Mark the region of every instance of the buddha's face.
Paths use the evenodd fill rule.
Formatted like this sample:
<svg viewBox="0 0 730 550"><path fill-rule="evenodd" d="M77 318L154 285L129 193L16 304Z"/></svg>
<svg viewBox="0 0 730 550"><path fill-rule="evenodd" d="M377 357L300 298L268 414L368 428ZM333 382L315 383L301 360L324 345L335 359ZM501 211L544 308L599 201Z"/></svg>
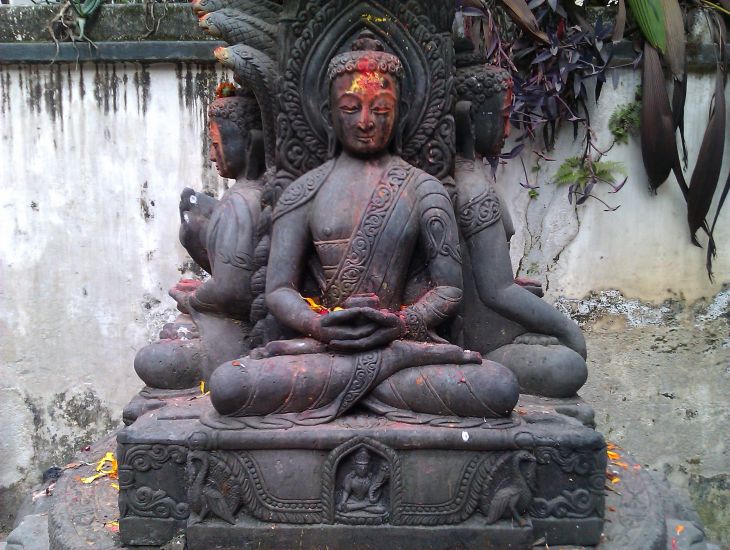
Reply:
<svg viewBox="0 0 730 550"><path fill-rule="evenodd" d="M211 143L210 150L210 161L215 163L217 170L221 177L235 179L242 173L245 167L245 162L246 146L245 141L236 125L226 120L220 119L211 119L209 125L209 135Z"/></svg>
<svg viewBox="0 0 730 550"><path fill-rule="evenodd" d="M350 153L361 156L377 153L387 148L393 135L397 113L398 92L396 79L391 74L374 71L364 71L344 74L334 79L330 87L330 98L332 109L332 121L335 133L344 149Z"/></svg>
<svg viewBox="0 0 730 550"><path fill-rule="evenodd" d="M509 135L510 129L509 115L512 99L512 88L494 96L490 96L481 104L474 105L472 109L472 116L474 131L474 146L476 151L481 154L490 156L499 155L506 139Z"/></svg>

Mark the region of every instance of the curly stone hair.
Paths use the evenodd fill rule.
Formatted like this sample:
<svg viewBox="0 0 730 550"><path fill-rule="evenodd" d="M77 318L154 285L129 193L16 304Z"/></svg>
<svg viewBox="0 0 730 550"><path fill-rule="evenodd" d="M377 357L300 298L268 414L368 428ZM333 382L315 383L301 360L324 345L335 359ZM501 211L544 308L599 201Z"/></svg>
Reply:
<svg viewBox="0 0 730 550"><path fill-rule="evenodd" d="M513 84L512 79L508 71L494 67L488 68L482 65L457 68L455 79L455 88L459 101L470 101L475 104L483 104L488 98L499 94L511 88Z"/></svg>
<svg viewBox="0 0 730 550"><path fill-rule="evenodd" d="M235 95L224 97L218 97L208 106L208 114L209 118L221 119L229 121L236 125L243 135L253 129L262 129L261 112L257 101L252 93L243 89L237 89Z"/></svg>
<svg viewBox="0 0 730 550"><path fill-rule="evenodd" d="M350 73L361 72L378 72L390 74L399 79L404 75L403 65L397 56L385 52L382 42L369 30L363 30L352 46L352 51L342 53L332 58L328 67L327 74L330 82L339 76Z"/></svg>

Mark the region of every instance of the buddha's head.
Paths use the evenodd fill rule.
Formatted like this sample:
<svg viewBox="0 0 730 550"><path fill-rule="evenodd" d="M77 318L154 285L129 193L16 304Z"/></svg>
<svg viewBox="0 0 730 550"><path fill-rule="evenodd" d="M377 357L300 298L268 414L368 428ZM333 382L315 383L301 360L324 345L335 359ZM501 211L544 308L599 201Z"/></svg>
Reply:
<svg viewBox="0 0 730 550"><path fill-rule="evenodd" d="M485 156L495 156L499 154L509 133L509 113L512 100L512 80L508 72L500 68L481 64L458 68L456 72L455 85L457 96L457 133L471 132L475 152ZM461 141L457 135L457 145Z"/></svg>
<svg viewBox="0 0 730 550"><path fill-rule="evenodd" d="M356 453L354 461L355 471L359 477L364 477L369 473L370 457L370 453L364 448L362 448Z"/></svg>
<svg viewBox="0 0 730 550"><path fill-rule="evenodd" d="M399 89L400 80L403 74L403 67L398 57L383 51L383 46L370 31L363 31L353 45L352 51L339 54L333 58L328 67L329 89L329 102L334 133L340 145L349 153L360 156L372 155L387 149L395 134L398 115Z"/></svg>
<svg viewBox="0 0 730 550"><path fill-rule="evenodd" d="M208 110L210 146L210 160L216 164L216 169L222 177L235 179L242 175L252 179L259 177L264 167L260 109L254 96L241 89L235 89L232 84L219 86L218 97L210 105Z"/></svg>

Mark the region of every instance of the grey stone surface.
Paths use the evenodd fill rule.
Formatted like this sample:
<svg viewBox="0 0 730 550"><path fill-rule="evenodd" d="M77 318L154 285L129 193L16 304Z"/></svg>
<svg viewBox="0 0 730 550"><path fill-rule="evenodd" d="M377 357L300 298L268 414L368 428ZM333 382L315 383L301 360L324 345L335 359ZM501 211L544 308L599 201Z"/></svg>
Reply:
<svg viewBox="0 0 730 550"><path fill-rule="evenodd" d="M35 514L26 516L23 520L9 535L6 541L7 545L7 550L49 550L48 514L44 513L42 514Z"/></svg>
<svg viewBox="0 0 730 550"><path fill-rule="evenodd" d="M665 474L672 485L691 497L692 505L697 509L710 539L730 548L730 522L728 518L730 486L727 482L730 466L727 438L730 403L727 398L730 387L730 347L728 341L728 309L724 290L714 299L688 304L680 299L670 300L658 306L614 296L602 303L600 295L584 301L575 301L575 318L584 326L588 343L590 376L581 396L595 408L597 428L604 431L607 439L631 450L638 462Z"/></svg>

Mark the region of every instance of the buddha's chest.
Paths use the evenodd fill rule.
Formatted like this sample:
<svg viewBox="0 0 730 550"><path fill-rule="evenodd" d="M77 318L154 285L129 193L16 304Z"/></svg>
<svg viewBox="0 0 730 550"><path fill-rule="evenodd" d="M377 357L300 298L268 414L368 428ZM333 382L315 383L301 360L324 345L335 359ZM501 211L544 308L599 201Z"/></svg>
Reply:
<svg viewBox="0 0 730 550"><path fill-rule="evenodd" d="M310 229L315 241L330 241L344 239L348 239L359 225L370 203L377 181L362 179L368 174L344 174L335 172L330 176L316 196L313 203L310 219Z"/></svg>

